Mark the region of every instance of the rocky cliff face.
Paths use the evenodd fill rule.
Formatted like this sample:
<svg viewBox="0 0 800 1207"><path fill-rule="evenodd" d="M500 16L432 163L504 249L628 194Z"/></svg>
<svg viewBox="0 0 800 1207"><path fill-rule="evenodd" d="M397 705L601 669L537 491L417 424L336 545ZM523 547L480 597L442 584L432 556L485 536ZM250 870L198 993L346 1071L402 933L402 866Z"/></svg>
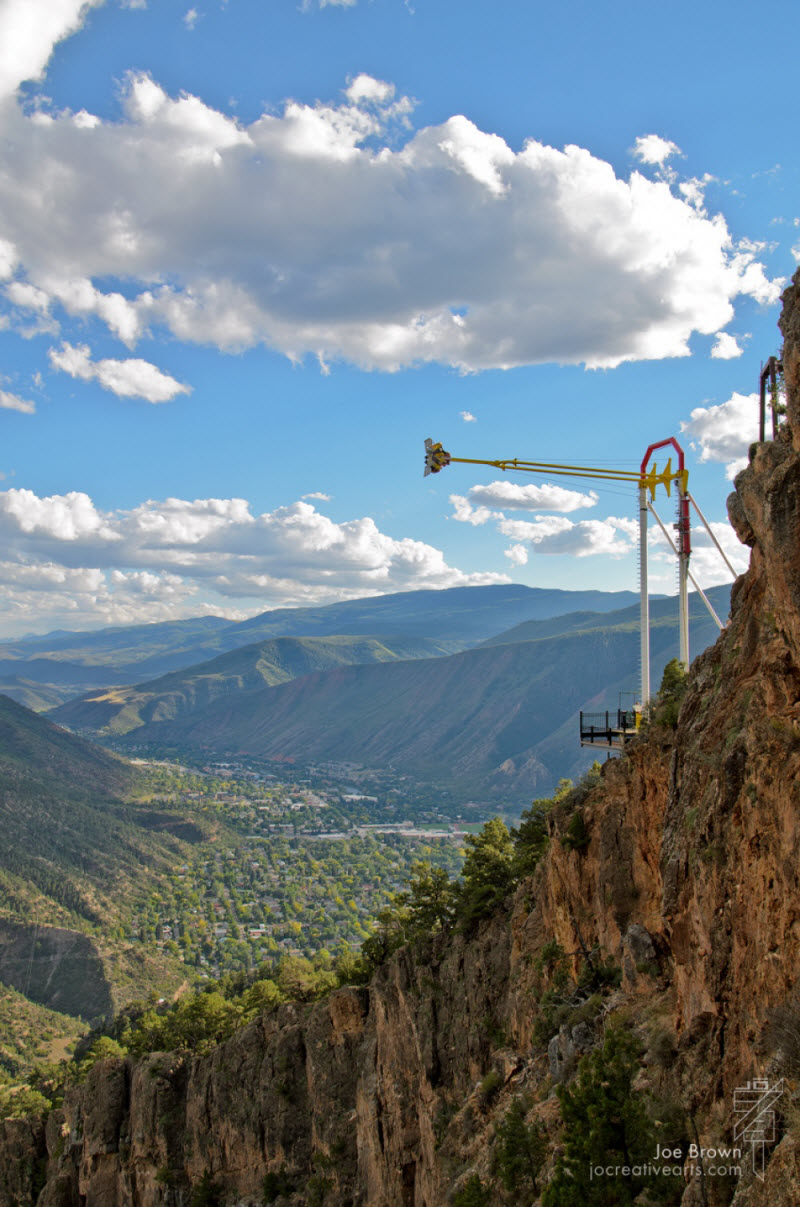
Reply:
<svg viewBox="0 0 800 1207"><path fill-rule="evenodd" d="M260 1204L267 1174L285 1177L283 1203L352 1207L443 1207L469 1172L487 1173L495 1120L522 1087L555 1147L561 1122L552 1083L567 1076L578 1054L596 1044L605 1019L616 1013L632 1022L647 1050L640 1081L679 1096L699 1144L716 1144L732 1137L734 1090L756 1077L777 1078L786 1067L786 1053L768 1041L770 1010L795 1000L800 946L800 285L787 291L783 318L789 422L777 441L755 447L730 501L731 519L742 540L752 547L751 569L736 584L729 628L695 664L674 733L657 727L622 759L606 766L601 783L581 805L587 840L579 845L559 842L564 822L552 814L550 845L532 880L522 885L507 909L469 935L438 936L423 952L398 951L364 990L342 989L318 1004L283 1006L204 1057L157 1054L139 1062L111 1061L98 1065L49 1120L45 1136L22 1124L0 1133L0 1195L4 1203L31 1204L43 1178L39 1207L140 1207L197 1202ZM543 953L555 940L577 966L582 954L596 948L622 968L622 985L603 999L598 1017L562 1025L545 1049L539 1024L547 973ZM785 1136L768 1149L763 1181L745 1167L737 1183L687 1181L683 1205L761 1207L800 1203L800 1156L788 1106Z"/></svg>

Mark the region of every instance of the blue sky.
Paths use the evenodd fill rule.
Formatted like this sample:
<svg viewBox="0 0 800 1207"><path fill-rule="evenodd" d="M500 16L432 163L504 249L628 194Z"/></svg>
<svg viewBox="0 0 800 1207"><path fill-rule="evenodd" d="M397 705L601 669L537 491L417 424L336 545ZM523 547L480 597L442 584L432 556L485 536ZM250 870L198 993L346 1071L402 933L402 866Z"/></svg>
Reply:
<svg viewBox="0 0 800 1207"><path fill-rule="evenodd" d="M228 1L0 0L0 532L1 636L214 613L243 617L270 607L322 602L389 591L503 581L572 588L635 588L635 491L566 480L458 466L422 479L422 440L431 435L457 456L636 467L649 444L674 434L687 448L691 490L742 569L747 559L724 522L729 481L756 432L758 367L778 346L779 293L800 260L800 189L791 48L800 25L796 3L561 3L474 0ZM726 571L698 532L693 565L701 583L723 581ZM653 533L653 590L674 590L674 567Z"/></svg>

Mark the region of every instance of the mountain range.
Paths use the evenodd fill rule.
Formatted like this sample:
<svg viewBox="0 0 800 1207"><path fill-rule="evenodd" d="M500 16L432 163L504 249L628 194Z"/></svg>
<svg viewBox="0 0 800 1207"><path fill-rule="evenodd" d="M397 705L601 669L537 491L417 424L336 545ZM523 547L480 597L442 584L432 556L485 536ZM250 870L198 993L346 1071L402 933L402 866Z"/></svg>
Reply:
<svg viewBox="0 0 800 1207"><path fill-rule="evenodd" d="M99 736L115 735L134 746L304 761L344 760L376 768L394 766L425 780L446 782L456 793L523 802L534 792L549 790L561 776L578 774L591 760L592 753L578 750L577 713L582 709L618 707L620 691L634 692L638 679L638 605L629 605L605 612L583 610L522 621L470 648L450 655L442 639L354 637L279 638L248 645L199 665L132 687L89 693L52 711L59 723ZM387 597L383 615L397 624L401 599L407 629L448 619L450 642L460 641L519 609L519 596L476 614L452 608L415 613L407 597ZM655 683L665 663L677 653L677 608L675 599L654 599L651 604L651 656ZM717 629L698 597L690 597L691 648L697 653L715 639ZM709 594L718 612L727 615L729 588L719 586ZM481 588L479 599L490 601L495 588ZM458 603L470 596L460 589Z"/></svg>
<svg viewBox="0 0 800 1207"><path fill-rule="evenodd" d="M93 689L144 682L245 646L281 637L375 636L418 637L446 644L449 652L469 647L526 620L547 618L580 609L603 613L636 602L633 592L567 591L511 585L414 591L343 602L326 606L271 610L237 623L213 616L80 633L60 632L0 643L0 690L34 709L51 707Z"/></svg>

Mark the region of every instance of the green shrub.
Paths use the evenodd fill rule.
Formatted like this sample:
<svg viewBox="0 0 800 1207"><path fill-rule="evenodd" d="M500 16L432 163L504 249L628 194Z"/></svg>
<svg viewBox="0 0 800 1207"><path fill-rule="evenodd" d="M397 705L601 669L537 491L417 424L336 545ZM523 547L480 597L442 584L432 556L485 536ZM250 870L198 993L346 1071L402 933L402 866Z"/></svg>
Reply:
<svg viewBox="0 0 800 1207"><path fill-rule="evenodd" d="M640 1049L634 1037L620 1026L608 1028L603 1046L581 1058L574 1084L557 1088L564 1123L563 1152L557 1161L553 1177L542 1195L542 1207L605 1207L612 1203L617 1207L632 1207L646 1190L651 1201L678 1202L684 1189L681 1179L659 1177L642 1172L623 1175L622 1168L645 1167L655 1151L655 1129L647 1110L648 1097L633 1090L633 1083L639 1068ZM598 1165L621 1171L593 1179L592 1169Z"/></svg>
<svg viewBox="0 0 800 1207"><path fill-rule="evenodd" d="M283 1196L289 1196L294 1193L296 1187L284 1168L278 1171L271 1171L266 1174L263 1183L263 1193L262 1202L267 1207L277 1199Z"/></svg>
<svg viewBox="0 0 800 1207"><path fill-rule="evenodd" d="M83 1081L93 1066L100 1061L112 1058L123 1058L127 1053L127 1049L111 1037L103 1035L95 1040L82 1060L77 1064L75 1078L78 1082Z"/></svg>
<svg viewBox="0 0 800 1207"><path fill-rule="evenodd" d="M214 1181L210 1171L206 1169L198 1183L193 1187L190 1202L190 1207L220 1207L222 1200L222 1186Z"/></svg>
<svg viewBox="0 0 800 1207"><path fill-rule="evenodd" d="M375 965L367 958L362 948L361 952L344 951L337 958L335 968L338 986L362 986L368 984L375 970Z"/></svg>
<svg viewBox="0 0 800 1207"><path fill-rule="evenodd" d="M484 1109L488 1108L497 1096L502 1088L503 1084L503 1077L497 1069L493 1068L484 1076L480 1084L479 1091L482 1105Z"/></svg>
<svg viewBox="0 0 800 1207"><path fill-rule="evenodd" d="M332 1189L334 1185L333 1179L322 1174L314 1174L307 1180L305 1188L306 1197L305 1201L307 1207L323 1207L324 1202L328 1191Z"/></svg>
<svg viewBox="0 0 800 1207"><path fill-rule="evenodd" d="M614 989L620 986L622 978L622 969L612 960L605 961L599 958L597 951L595 949L583 964L578 978L577 987L579 991L594 991L604 989Z"/></svg>
<svg viewBox="0 0 800 1207"><path fill-rule="evenodd" d="M53 1104L51 1099L35 1089L25 1086L16 1090L4 1089L0 1090L0 1119L21 1119L31 1117L42 1117L49 1113Z"/></svg>
<svg viewBox="0 0 800 1207"><path fill-rule="evenodd" d="M452 1199L452 1207L492 1207L492 1196L489 1188L485 1186L477 1174L473 1174L461 1190L455 1193Z"/></svg>
<svg viewBox="0 0 800 1207"><path fill-rule="evenodd" d="M178 1049L188 1049L194 1051L207 1051L232 1034L240 1022L238 1006L225 1000L213 987L210 991L186 996L167 1009L148 1009L122 1037L126 1047L135 1055L156 1051L170 1051Z"/></svg>
<svg viewBox="0 0 800 1207"><path fill-rule="evenodd" d="M572 1027L582 1023L593 1023L603 1009L603 997L598 993L594 993L585 1001L579 1005L571 1009L567 1019L568 1025Z"/></svg>
<svg viewBox="0 0 800 1207"><path fill-rule="evenodd" d="M538 1193L537 1180L546 1159L548 1150L546 1133L538 1123L525 1124L526 1109L522 1099L516 1097L496 1131L496 1144L493 1163L505 1190L515 1196L515 1203L532 1199Z"/></svg>
<svg viewBox="0 0 800 1207"><path fill-rule="evenodd" d="M658 692L653 710L653 719L656 723L673 728L677 725L677 721L680 708L688 683L686 670L677 658L673 658L664 668L661 685Z"/></svg>
<svg viewBox="0 0 800 1207"><path fill-rule="evenodd" d="M533 1028L533 1039L535 1044L539 1046L546 1046L551 1039L569 1019L572 1008L569 1001L561 992L554 990L547 990L541 997L538 1004L538 1011Z"/></svg>
<svg viewBox="0 0 800 1207"><path fill-rule="evenodd" d="M277 977L277 988L285 1000L306 1002L315 1000L326 995L337 983L335 972L315 968L311 960L302 956L286 956L279 963Z"/></svg>
<svg viewBox="0 0 800 1207"><path fill-rule="evenodd" d="M561 838L562 845L569 851L581 851L586 849L590 842L590 836L583 812L580 808L571 816L565 832Z"/></svg>
<svg viewBox="0 0 800 1207"><path fill-rule="evenodd" d="M543 945L534 964L534 969L538 975L546 975L553 986L560 989L566 984L568 977L568 962L565 951L557 940L553 939Z"/></svg>

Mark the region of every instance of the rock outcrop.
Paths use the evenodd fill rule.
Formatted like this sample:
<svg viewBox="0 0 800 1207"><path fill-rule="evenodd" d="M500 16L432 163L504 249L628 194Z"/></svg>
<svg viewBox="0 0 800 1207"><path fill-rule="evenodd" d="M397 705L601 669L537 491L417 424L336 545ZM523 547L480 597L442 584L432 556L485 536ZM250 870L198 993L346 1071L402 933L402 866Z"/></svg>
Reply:
<svg viewBox="0 0 800 1207"><path fill-rule="evenodd" d="M64 928L16 923L0 918L0 980L22 992L32 1000L55 1010L91 1021L113 1014L113 998L100 953L91 937L77 931Z"/></svg>
<svg viewBox="0 0 800 1207"><path fill-rule="evenodd" d="M718 642L695 663L674 732L656 726L619 761L607 764L600 783L581 804L586 842L560 842L562 822L554 811L547 855L507 908L469 934L439 935L422 950L400 949L364 989L343 989L314 1005L289 1005L263 1017L205 1056L165 1055L100 1063L48 1121L46 1137L22 1126L0 1136L0 1184L7 1203L34 1203L15 1151L47 1157L39 1207L153 1207L197 1201L257 1205L282 1184L285 1202L344 1207L443 1207L471 1171L486 1174L496 1113L524 1086L540 1122L557 1145L560 1107L551 1089L596 1042L603 1021L582 1019L541 1043L543 952L556 941L576 966L587 952L598 951L621 968L622 984L603 999L600 1017L623 1013L651 1046L640 1076L651 1084L668 1079L690 1116L697 1144L716 1144L732 1136L734 1091L756 1078L778 1078L785 1055L769 1039L769 1014L779 1006L794 1009L800 953L800 277L785 295L787 423L775 441L755 446L730 502L731 522L752 551L751 568L735 585L730 623ZM764 1180L747 1166L736 1183L704 1186L687 1179L683 1204L787 1207L800 1201L800 1143L788 1108L781 1140L767 1139Z"/></svg>

